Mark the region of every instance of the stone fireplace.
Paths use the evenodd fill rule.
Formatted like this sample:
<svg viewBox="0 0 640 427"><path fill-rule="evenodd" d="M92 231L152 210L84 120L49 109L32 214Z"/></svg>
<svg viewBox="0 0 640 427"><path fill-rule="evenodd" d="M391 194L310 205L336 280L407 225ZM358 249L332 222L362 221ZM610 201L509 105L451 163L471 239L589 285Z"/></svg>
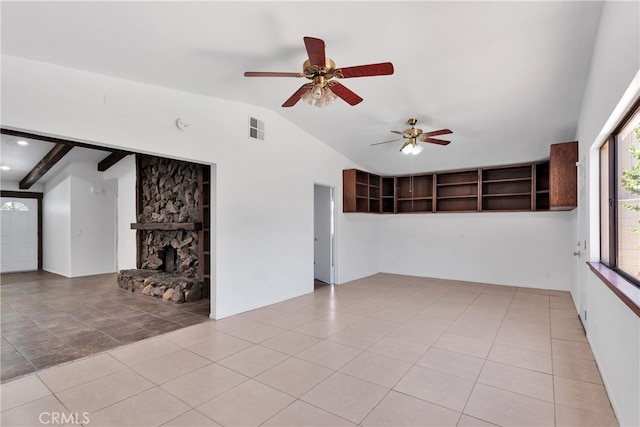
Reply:
<svg viewBox="0 0 640 427"><path fill-rule="evenodd" d="M203 172L203 165L152 156L137 155L137 223L131 224L131 228L137 230L137 269L123 270L118 273L118 285L124 289L177 303L201 300L208 292L203 286L208 268L203 265L205 261L204 240L208 236L202 228L204 215L209 213L203 209L202 197L206 176Z"/></svg>

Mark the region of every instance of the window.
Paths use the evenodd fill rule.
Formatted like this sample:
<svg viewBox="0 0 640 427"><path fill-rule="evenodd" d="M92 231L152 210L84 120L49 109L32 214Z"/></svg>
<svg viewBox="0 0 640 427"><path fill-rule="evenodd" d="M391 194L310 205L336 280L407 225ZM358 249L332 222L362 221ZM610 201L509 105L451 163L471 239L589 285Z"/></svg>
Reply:
<svg viewBox="0 0 640 427"><path fill-rule="evenodd" d="M24 203L17 201L10 201L5 203L0 207L0 211L29 211L29 209Z"/></svg>
<svg viewBox="0 0 640 427"><path fill-rule="evenodd" d="M640 102L638 102L600 149L600 169L601 243L600 258L602 263L615 270L636 284L640 286Z"/></svg>

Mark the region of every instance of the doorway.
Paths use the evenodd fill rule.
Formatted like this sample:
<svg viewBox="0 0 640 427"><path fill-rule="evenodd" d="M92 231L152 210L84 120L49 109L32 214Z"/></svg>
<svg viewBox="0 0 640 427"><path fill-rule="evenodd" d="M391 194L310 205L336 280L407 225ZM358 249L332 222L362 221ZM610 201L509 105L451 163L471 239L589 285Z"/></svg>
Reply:
<svg viewBox="0 0 640 427"><path fill-rule="evenodd" d="M0 200L1 247L0 252L1 264L0 269L1 273L38 270L41 266L40 251L40 197L30 197L26 194L17 195L12 192L3 191Z"/></svg>
<svg viewBox="0 0 640 427"><path fill-rule="evenodd" d="M314 281L331 285L334 284L334 238L335 234L334 219L334 211L335 207L334 198L334 191L333 187L316 184L314 184Z"/></svg>

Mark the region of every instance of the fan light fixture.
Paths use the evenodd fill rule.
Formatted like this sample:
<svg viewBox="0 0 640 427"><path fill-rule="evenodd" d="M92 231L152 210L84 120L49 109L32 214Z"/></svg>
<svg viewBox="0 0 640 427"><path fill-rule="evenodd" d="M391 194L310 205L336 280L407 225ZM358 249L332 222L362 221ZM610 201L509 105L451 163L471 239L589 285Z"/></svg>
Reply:
<svg viewBox="0 0 640 427"><path fill-rule="evenodd" d="M302 95L301 99L311 105L322 108L334 102L338 98L329 88L323 76L315 76L313 85Z"/></svg>
<svg viewBox="0 0 640 427"><path fill-rule="evenodd" d="M288 77L305 78L312 81L303 85L288 99L283 103L281 107L292 107L301 99L308 103L317 107L323 107L332 103L339 97L351 106L359 104L363 99L333 78L340 79L359 77L390 75L394 72L393 64L389 62L337 68L333 60L325 56L325 44L323 40L312 37L303 37L308 59L303 63L302 72L271 72L249 71L244 73L244 77Z"/></svg>
<svg viewBox="0 0 640 427"><path fill-rule="evenodd" d="M402 153L409 155L409 154L414 155L416 155L423 151L424 147L420 145L415 141L411 141L411 142L406 143L404 147L401 150Z"/></svg>
<svg viewBox="0 0 640 427"><path fill-rule="evenodd" d="M407 121L411 128L401 131L392 130L391 132L402 136L401 140L405 141L400 150L403 153L409 155L418 155L424 148L422 144L418 144L418 142L428 143L442 145L447 145L451 142L449 141L433 138L433 136L443 135L452 133L452 131L448 129L442 129L434 131L424 132L421 129L415 128L418 119L412 118ZM372 146L391 143L392 142L398 141L398 139L394 140L371 144Z"/></svg>

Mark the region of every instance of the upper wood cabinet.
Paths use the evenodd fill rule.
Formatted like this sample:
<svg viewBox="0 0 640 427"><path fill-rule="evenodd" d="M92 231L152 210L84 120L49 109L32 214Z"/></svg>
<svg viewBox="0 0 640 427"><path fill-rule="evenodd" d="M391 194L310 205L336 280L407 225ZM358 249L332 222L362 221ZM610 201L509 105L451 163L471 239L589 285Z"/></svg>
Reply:
<svg viewBox="0 0 640 427"><path fill-rule="evenodd" d="M425 212L432 212L434 207L433 188L433 174L419 174L411 176L402 176L396 177L396 213Z"/></svg>
<svg viewBox="0 0 640 427"><path fill-rule="evenodd" d="M436 184L436 201L435 212L475 212L479 210L479 169L472 170L466 170L434 173L434 177Z"/></svg>
<svg viewBox="0 0 640 427"><path fill-rule="evenodd" d="M396 181L395 177L381 177L381 213L395 213L396 209L395 189Z"/></svg>
<svg viewBox="0 0 640 427"><path fill-rule="evenodd" d="M550 186L550 210L571 210L577 206L577 168L576 164L578 160L578 142L570 142L551 145L549 166Z"/></svg>
<svg viewBox="0 0 640 427"><path fill-rule="evenodd" d="M549 173L549 161L536 163L534 166L535 170L534 174L535 180L534 189L535 187L535 201L534 210L549 210L550 206L549 195L549 184L550 180Z"/></svg>
<svg viewBox="0 0 640 427"><path fill-rule="evenodd" d="M380 176L354 169L343 170L343 212L380 213L381 196L380 185Z"/></svg>
<svg viewBox="0 0 640 427"><path fill-rule="evenodd" d="M381 176L354 169L343 170L343 212L394 213L482 212L570 210L577 206L577 142L552 144L549 161L431 173L423 173L406 176Z"/></svg>

